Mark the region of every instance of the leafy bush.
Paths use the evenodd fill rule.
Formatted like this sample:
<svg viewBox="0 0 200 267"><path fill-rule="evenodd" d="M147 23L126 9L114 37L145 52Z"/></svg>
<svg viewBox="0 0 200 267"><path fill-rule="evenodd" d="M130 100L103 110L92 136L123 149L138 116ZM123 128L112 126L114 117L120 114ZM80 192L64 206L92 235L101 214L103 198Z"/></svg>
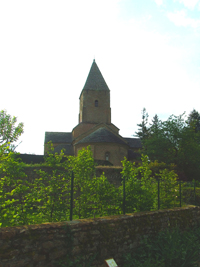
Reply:
<svg viewBox="0 0 200 267"><path fill-rule="evenodd" d="M195 193L194 191L194 187L189 187L185 188L185 186L182 191L183 201L188 204L200 206L200 188L195 188Z"/></svg>
<svg viewBox="0 0 200 267"><path fill-rule="evenodd" d="M164 231L159 233L156 237L147 238L142 240L139 247L135 249L132 253L125 256L124 259L124 266L129 267L135 266L140 267L193 267L198 266L200 243L200 227L193 230L188 230L182 233L178 228L170 230L168 229Z"/></svg>
<svg viewBox="0 0 200 267"><path fill-rule="evenodd" d="M160 208L162 209L175 207L179 205L179 185L177 181L177 175L173 170L163 169L165 170L161 170L158 174L156 174L158 181L159 179L160 187ZM156 198L155 208L159 207L158 206L158 198Z"/></svg>
<svg viewBox="0 0 200 267"><path fill-rule="evenodd" d="M31 212L32 207L29 196L29 183L25 180L26 176L23 170L23 163L19 162L21 161L15 157L15 153L11 151L7 153L6 152L10 149L4 144L0 146L0 207L0 226L12 226L20 224L27 224L27 214Z"/></svg>
<svg viewBox="0 0 200 267"><path fill-rule="evenodd" d="M54 152L52 144L46 156L44 165L50 167L47 171L39 169L36 170L38 177L34 179L27 179L24 170L24 165L16 156L13 152L6 153L6 145L1 145L0 151L0 227L49 222L69 220L70 206L71 174L73 170L74 176L74 189L73 212L73 218L85 218L121 214L123 209L123 184L118 188L109 182L104 173L98 178L95 173L95 165L91 149L89 148L80 150L77 157L69 156L67 159L63 152L59 154ZM161 169L153 174L147 156L142 156L142 163L138 166L126 160L122 161L123 166L122 175L125 180L126 204L126 213L130 213L138 211L146 211L158 209L158 179L160 182L160 208L171 208L179 204L179 191L177 185L177 177L173 170Z"/></svg>
<svg viewBox="0 0 200 267"><path fill-rule="evenodd" d="M143 155L142 156L142 160L141 165L136 167L135 164L130 162L126 160L122 161L123 166L122 175L125 180L126 204L126 212L144 211L148 211L152 210L157 209L158 205L158 178L160 182L160 198L161 208L167 208L174 207L178 205L178 200L177 196L179 192L178 189L177 176L173 170L162 169L154 175L152 175L151 166L148 161L148 157ZM121 185L120 189L122 195L123 188Z"/></svg>
<svg viewBox="0 0 200 267"><path fill-rule="evenodd" d="M110 184L103 173L100 177L96 177L95 172L95 166L93 157L91 149L88 147L87 149L83 149L79 151L77 157L68 157L67 168L73 170L74 174L74 191L75 195L73 215L79 218L86 218L96 216L102 216L119 213L119 202L118 189L114 187L114 185Z"/></svg>

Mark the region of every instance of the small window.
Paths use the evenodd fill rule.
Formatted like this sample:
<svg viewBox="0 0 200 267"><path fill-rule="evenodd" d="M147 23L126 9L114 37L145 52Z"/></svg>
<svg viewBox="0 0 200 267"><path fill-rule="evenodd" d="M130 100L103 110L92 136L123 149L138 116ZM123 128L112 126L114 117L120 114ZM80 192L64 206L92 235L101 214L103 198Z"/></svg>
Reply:
<svg viewBox="0 0 200 267"><path fill-rule="evenodd" d="M106 161L109 161L109 152L106 152L105 157Z"/></svg>
<svg viewBox="0 0 200 267"><path fill-rule="evenodd" d="M98 100L95 100L95 107L98 107Z"/></svg>

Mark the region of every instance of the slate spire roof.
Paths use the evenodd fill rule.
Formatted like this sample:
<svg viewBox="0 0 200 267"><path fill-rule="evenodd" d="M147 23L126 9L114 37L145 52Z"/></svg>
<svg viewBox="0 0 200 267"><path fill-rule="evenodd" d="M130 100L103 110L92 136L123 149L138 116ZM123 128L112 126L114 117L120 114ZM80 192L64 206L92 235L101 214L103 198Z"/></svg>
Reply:
<svg viewBox="0 0 200 267"><path fill-rule="evenodd" d="M105 90L109 90L109 89L98 67L95 61L95 59L92 64L91 68L86 81L82 91L85 90L99 90L97 91Z"/></svg>

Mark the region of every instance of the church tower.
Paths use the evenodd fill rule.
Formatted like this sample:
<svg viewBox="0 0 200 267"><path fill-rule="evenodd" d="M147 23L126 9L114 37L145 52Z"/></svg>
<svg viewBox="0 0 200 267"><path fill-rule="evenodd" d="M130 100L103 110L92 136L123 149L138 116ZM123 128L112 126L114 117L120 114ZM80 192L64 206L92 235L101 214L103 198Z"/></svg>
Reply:
<svg viewBox="0 0 200 267"><path fill-rule="evenodd" d="M111 119L110 96L110 91L97 65L95 61L96 60L94 60L87 78L86 82L80 95L80 104L79 123L92 123L96 124L101 123L109 124L111 123Z"/></svg>
<svg viewBox="0 0 200 267"><path fill-rule="evenodd" d="M119 133L119 129L111 121L110 91L94 59L84 86L81 92L79 100L80 101L79 118L78 123L72 130L72 132L45 132L45 149L44 153L46 153L48 149L48 142L52 141L54 147L54 151L60 153L61 149L64 149L66 155L73 155L77 156L79 150L90 146L94 159L102 162L102 164L108 162L116 166L121 166L121 162L125 157L129 160L135 160L137 154L136 152L142 147L139 139L135 138L123 138Z"/></svg>

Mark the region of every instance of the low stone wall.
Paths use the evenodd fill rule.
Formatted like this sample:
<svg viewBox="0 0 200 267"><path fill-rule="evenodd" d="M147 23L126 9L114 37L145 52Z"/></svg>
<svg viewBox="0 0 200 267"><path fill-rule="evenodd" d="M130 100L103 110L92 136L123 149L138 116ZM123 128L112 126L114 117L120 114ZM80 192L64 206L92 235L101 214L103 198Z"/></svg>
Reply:
<svg viewBox="0 0 200 267"><path fill-rule="evenodd" d="M12 227L0 228L0 267L54 267L59 266L57 261L70 252L76 257L84 255L86 260L91 255L97 255L93 266L102 266L105 259L113 257L120 267L121 267L122 257L131 250L138 246L142 236L154 235L160 231L170 227L178 226L183 230L189 227L191 228L200 223L200 207L188 206L188 207L152 212L143 212L125 215L105 217L93 219L83 219L70 222L50 223L18 227Z"/></svg>

